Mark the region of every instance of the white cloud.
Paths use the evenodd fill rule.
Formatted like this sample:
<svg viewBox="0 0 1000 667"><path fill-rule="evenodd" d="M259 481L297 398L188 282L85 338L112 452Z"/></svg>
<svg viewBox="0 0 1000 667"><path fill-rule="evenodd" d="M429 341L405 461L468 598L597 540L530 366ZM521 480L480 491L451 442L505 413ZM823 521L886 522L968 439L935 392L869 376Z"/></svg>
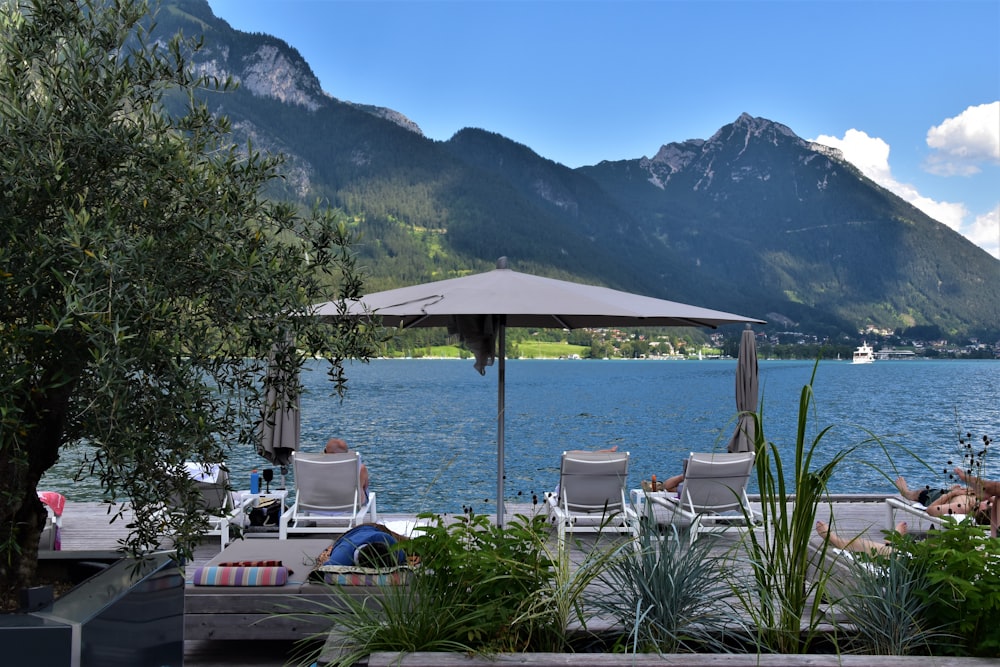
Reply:
<svg viewBox="0 0 1000 667"><path fill-rule="evenodd" d="M957 116L946 119L939 125L933 127L928 130L926 139L927 145L935 151L928 157L925 167L929 172L941 175L971 175L979 172L981 164L987 163L1000 164L1000 101L969 107Z"/></svg>
<svg viewBox="0 0 1000 667"><path fill-rule="evenodd" d="M996 258L1000 259L1000 204L992 210L976 218L966 232L966 236L974 243L983 248Z"/></svg>
<svg viewBox="0 0 1000 667"><path fill-rule="evenodd" d="M856 129L849 129L842 138L822 135L810 141L839 149L845 158L877 184L890 191L936 220L959 232L994 256L1000 258L1000 214L995 210L978 217L971 223L965 223L971 211L962 203L937 201L920 194L914 185L899 182L892 175L889 162L890 146L883 140ZM968 110L958 117L966 116ZM938 127L946 126L947 122ZM957 140L952 145L957 146Z"/></svg>
<svg viewBox="0 0 1000 667"><path fill-rule="evenodd" d="M887 189L893 189L888 185L896 182L892 178L888 160L890 152L890 146L880 138L874 138L859 130L851 129L845 133L843 140L832 136L822 135L813 141L825 145L840 149L846 159L856 166L867 176Z"/></svg>

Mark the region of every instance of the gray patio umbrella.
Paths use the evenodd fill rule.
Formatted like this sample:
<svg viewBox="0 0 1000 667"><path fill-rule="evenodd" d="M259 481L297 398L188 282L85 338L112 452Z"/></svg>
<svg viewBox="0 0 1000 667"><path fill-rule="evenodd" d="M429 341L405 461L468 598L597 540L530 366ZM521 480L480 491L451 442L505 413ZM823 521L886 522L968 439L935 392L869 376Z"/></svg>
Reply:
<svg viewBox="0 0 1000 667"><path fill-rule="evenodd" d="M276 345L269 356L268 375L266 383L265 402L262 407L257 448L258 454L281 468L281 488L285 488L285 477L292 453L298 449L300 442L300 404L296 378L292 376L291 381L283 378L276 357L283 351Z"/></svg>
<svg viewBox="0 0 1000 667"><path fill-rule="evenodd" d="M469 345L476 358L475 367L481 374L498 358L497 463L497 522L503 526L505 383L505 332L507 327L564 328L687 326L710 327L734 323L764 323L747 317L595 286L541 277L510 270L503 256L492 271L370 294L348 305L347 313L338 312L336 301L317 305L312 314L333 319L346 316L364 317L373 314L380 316L384 325L403 328L420 327L447 327Z"/></svg>
<svg viewBox="0 0 1000 667"><path fill-rule="evenodd" d="M735 383L736 391L736 406L739 413L736 429L728 445L728 451L733 453L754 451L755 431L755 421L751 414L757 410L759 381L757 357L754 333L748 324L741 337Z"/></svg>

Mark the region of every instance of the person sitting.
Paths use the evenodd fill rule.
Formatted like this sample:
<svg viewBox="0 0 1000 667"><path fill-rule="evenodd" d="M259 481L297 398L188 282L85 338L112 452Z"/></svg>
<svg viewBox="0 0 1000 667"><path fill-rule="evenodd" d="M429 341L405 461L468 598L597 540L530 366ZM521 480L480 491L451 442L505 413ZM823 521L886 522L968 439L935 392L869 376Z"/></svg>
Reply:
<svg viewBox="0 0 1000 667"><path fill-rule="evenodd" d="M330 438L327 442L324 449L324 453L330 454L339 453L348 453L349 449L346 441L340 438ZM366 500L368 496L369 480L369 473L366 465L362 463L359 456L359 479L361 487L365 494Z"/></svg>
<svg viewBox="0 0 1000 667"><path fill-rule="evenodd" d="M361 567L382 568L404 565L407 561L405 552L396 546L399 542L406 541L406 537L394 532L380 524L365 523L352 528L339 537L332 547L330 554L324 564L346 566L356 565Z"/></svg>
<svg viewBox="0 0 1000 667"><path fill-rule="evenodd" d="M664 481L657 481L657 491L674 492L679 491L679 487L684 480L684 474L679 474L669 478Z"/></svg>

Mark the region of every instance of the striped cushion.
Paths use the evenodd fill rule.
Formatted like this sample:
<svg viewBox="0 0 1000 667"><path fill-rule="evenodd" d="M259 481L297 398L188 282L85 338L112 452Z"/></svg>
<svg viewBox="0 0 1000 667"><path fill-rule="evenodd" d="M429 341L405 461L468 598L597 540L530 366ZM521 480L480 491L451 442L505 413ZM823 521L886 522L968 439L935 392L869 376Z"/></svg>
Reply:
<svg viewBox="0 0 1000 667"><path fill-rule="evenodd" d="M198 568L195 572L192 580L194 585L199 586L284 586L288 579L288 569L284 567L203 566Z"/></svg>
<svg viewBox="0 0 1000 667"><path fill-rule="evenodd" d="M343 586L379 586L400 585L408 583L408 573L411 569L406 566L376 569L353 566L341 566L323 565L315 568L310 575L311 579L320 580L327 584Z"/></svg>

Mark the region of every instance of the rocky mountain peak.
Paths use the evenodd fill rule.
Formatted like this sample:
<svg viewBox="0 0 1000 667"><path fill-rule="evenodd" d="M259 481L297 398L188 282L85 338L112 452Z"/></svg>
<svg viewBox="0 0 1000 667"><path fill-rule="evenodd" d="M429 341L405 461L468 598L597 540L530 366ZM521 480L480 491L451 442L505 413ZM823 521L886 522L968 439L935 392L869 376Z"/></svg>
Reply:
<svg viewBox="0 0 1000 667"><path fill-rule="evenodd" d="M803 140L784 124L743 113L735 121L721 128L708 140L695 139L663 145L652 159L642 158L638 166L648 174L647 181L662 190L672 181L683 180L690 188L704 190L721 183L736 182L751 178L763 181L769 180L776 155L798 153L797 162L810 163L817 153L835 162L843 162L841 151ZM809 153L805 156L801 155L802 150Z"/></svg>
<svg viewBox="0 0 1000 667"><path fill-rule="evenodd" d="M375 116L389 121L403 128L424 137L422 130L417 123L413 121L401 113L392 109L384 107L346 102L355 108Z"/></svg>
<svg viewBox="0 0 1000 667"><path fill-rule="evenodd" d="M721 147L738 148L737 159L748 149L762 143L777 147L785 145L796 145L804 147L808 144L799 137L789 128L781 123L758 117L753 117L744 112L736 121L721 128L708 140L706 151L721 149Z"/></svg>
<svg viewBox="0 0 1000 667"><path fill-rule="evenodd" d="M214 16L206 0L172 0L176 10L165 15L175 22L170 28L186 29L188 33L206 32L205 47L192 57L192 63L198 72L222 79L228 77L239 83L241 89L259 98L276 100L284 104L298 106L311 112L315 112L336 102L341 102L356 109L388 121L422 136L422 131L416 123L397 111L383 107L340 100L323 90L319 80L309 65L296 49L280 38L264 34L249 34L234 29L225 21ZM193 28L185 24L185 20L195 24Z"/></svg>
<svg viewBox="0 0 1000 667"><path fill-rule="evenodd" d="M273 98L287 104L297 104L314 112L321 107L324 98L329 97L321 88L318 80L304 63L294 62L275 45L265 43L260 45L256 50L243 57L238 75L242 86L257 96Z"/></svg>

